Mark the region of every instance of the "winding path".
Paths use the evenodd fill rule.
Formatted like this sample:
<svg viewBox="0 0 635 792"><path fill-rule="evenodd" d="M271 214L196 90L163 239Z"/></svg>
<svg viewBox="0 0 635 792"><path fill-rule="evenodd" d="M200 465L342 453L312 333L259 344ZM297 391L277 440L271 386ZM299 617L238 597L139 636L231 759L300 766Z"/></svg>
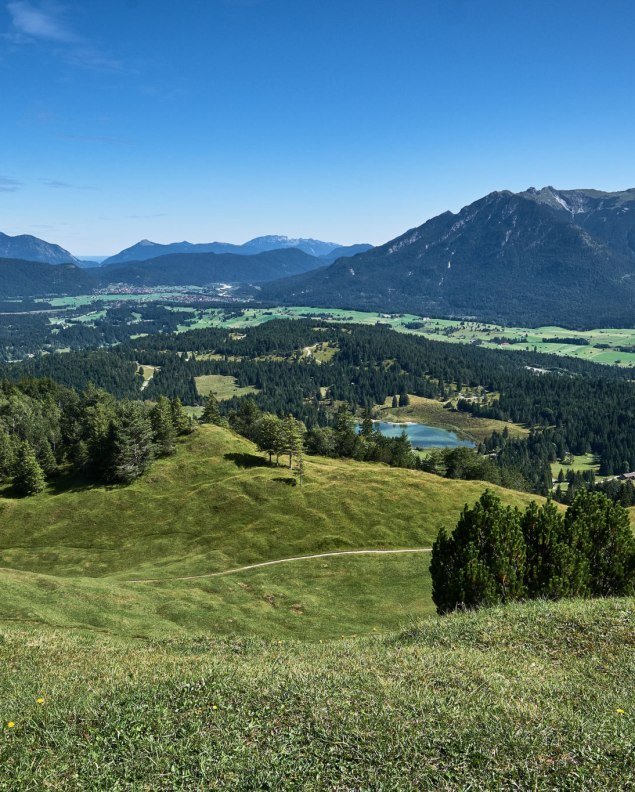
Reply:
<svg viewBox="0 0 635 792"><path fill-rule="evenodd" d="M432 548L415 548L384 550L357 550L337 551L301 556L285 558L248 565L218 572L187 576L146 579L135 579L123 581L128 584L145 583L155 583L175 581L183 581L229 575L254 569L291 562L331 557L357 555L378 555L399 554L430 553Z"/></svg>

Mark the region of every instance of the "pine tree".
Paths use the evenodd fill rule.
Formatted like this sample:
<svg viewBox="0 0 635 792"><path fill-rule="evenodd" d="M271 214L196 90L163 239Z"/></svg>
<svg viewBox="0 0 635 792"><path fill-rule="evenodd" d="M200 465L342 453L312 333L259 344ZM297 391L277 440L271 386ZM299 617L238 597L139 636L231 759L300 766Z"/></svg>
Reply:
<svg viewBox="0 0 635 792"><path fill-rule="evenodd" d="M570 532L579 537L581 546L586 549L588 560L588 589L593 596L620 596L632 593L635 589L635 540L631 531L628 512L620 505L614 502L602 493L581 491L576 496L565 517L565 524Z"/></svg>
<svg viewBox="0 0 635 792"><path fill-rule="evenodd" d="M282 422L282 441L284 450L289 456L289 467L291 470L293 463L293 458L301 454L304 446L304 437L306 433L306 429L303 423L289 415Z"/></svg>
<svg viewBox="0 0 635 792"><path fill-rule="evenodd" d="M298 478L300 486L302 486L306 470L305 463L304 452L300 451L297 456L296 460L295 472Z"/></svg>
<svg viewBox="0 0 635 792"><path fill-rule="evenodd" d="M586 578L585 573L586 561L581 548L575 540L575 536L565 529L564 522L554 503L550 500L540 508L534 501L529 505L521 519L521 526L526 546L525 585L528 598L541 598L558 599L564 597L583 595L586 590Z"/></svg>
<svg viewBox="0 0 635 792"><path fill-rule="evenodd" d="M23 496L28 496L41 492L45 486L45 478L44 473L37 460L35 453L32 447L25 441L21 441L18 447L14 466L13 487L17 494Z"/></svg>
<svg viewBox="0 0 635 792"><path fill-rule="evenodd" d="M173 426L176 434L180 436L188 434L192 432L192 421L185 411L179 396L172 398L170 402L171 417Z"/></svg>
<svg viewBox="0 0 635 792"><path fill-rule="evenodd" d="M392 408L396 408L399 407L399 399L397 395L394 395L392 399Z"/></svg>
<svg viewBox="0 0 635 792"><path fill-rule="evenodd" d="M109 435L108 448L109 467L108 472L110 480L125 483L130 483L143 474L151 464L153 457L153 436L152 425L144 405L138 402L122 402L119 409L117 420L112 423Z"/></svg>
<svg viewBox="0 0 635 792"><path fill-rule="evenodd" d="M430 570L433 584L433 599L440 614L456 608L470 608L508 602L521 597L524 592L525 545L520 525L520 516L517 510L503 506L499 498L488 489L471 510L466 506L451 537L442 532L433 546Z"/></svg>
<svg viewBox="0 0 635 792"><path fill-rule="evenodd" d="M360 435L367 438L371 436L373 431L373 423L371 413L369 409L366 409L364 415L361 426Z"/></svg>
<svg viewBox="0 0 635 792"><path fill-rule="evenodd" d="M204 402L203 409L200 419L201 423L208 423L216 425L222 425L223 421L220 411L218 402L213 393L209 393Z"/></svg>
<svg viewBox="0 0 635 792"><path fill-rule="evenodd" d="M277 416L269 413L264 413L258 420L254 426L253 437L255 443L261 451L268 454L270 464L275 453L277 466L279 463L279 455L285 451L285 437L283 423Z"/></svg>
<svg viewBox="0 0 635 792"><path fill-rule="evenodd" d="M0 480L10 477L13 472L16 453L16 442L14 437L13 439L0 423Z"/></svg>
<svg viewBox="0 0 635 792"><path fill-rule="evenodd" d="M336 441L336 455L342 457L352 457L359 439L356 431L353 417L345 405L341 404L335 417L333 428Z"/></svg>
<svg viewBox="0 0 635 792"><path fill-rule="evenodd" d="M174 425L172 405L168 399L164 396L160 396L156 404L150 411L150 417L154 438L155 451L157 456L167 456L175 453L175 445L177 433Z"/></svg>

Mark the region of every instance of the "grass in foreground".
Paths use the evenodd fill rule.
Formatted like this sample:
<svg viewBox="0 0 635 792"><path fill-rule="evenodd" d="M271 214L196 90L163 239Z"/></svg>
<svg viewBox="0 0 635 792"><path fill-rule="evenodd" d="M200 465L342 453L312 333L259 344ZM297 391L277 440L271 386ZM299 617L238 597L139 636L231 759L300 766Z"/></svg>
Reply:
<svg viewBox="0 0 635 792"><path fill-rule="evenodd" d="M631 789L634 775L635 705L635 600L605 600L517 605L421 622L395 637L342 640L327 644L269 643L251 639L188 639L158 642L126 641L87 632L5 626L0 644L1 789L105 790L250 789L604 790Z"/></svg>

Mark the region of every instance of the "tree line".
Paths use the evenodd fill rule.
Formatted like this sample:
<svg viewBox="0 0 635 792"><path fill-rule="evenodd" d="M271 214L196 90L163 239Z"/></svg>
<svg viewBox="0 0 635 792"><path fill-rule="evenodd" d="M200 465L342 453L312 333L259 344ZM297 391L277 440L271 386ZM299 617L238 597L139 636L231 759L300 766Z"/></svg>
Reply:
<svg viewBox="0 0 635 792"><path fill-rule="evenodd" d="M528 438L493 437L478 450L493 461L503 479L520 481L525 489L544 494L551 488L549 464L567 453L593 452L600 460L602 474L609 475L635 469L635 386L626 370L551 355L488 349L430 341L381 326L337 325L317 320L275 320L239 332L220 328L153 334L124 343L108 351L94 350L58 355L48 355L0 368L2 376L49 376L70 387L82 390L91 380L121 398L155 400L162 395L193 405L203 402L196 388L195 377L210 374L233 376L239 386L252 386L258 390L255 400L260 410L283 417L291 414L310 429L333 427L339 404L346 402L357 415L397 395L398 401L412 394L439 400L467 396L459 401L459 408L477 416L517 422L532 427ZM304 348L327 342L336 354L324 363L302 354ZM138 363L159 367L154 377L142 394ZM220 405L226 415L239 409L238 399ZM486 396L473 397L477 389Z"/></svg>
<svg viewBox="0 0 635 792"><path fill-rule="evenodd" d="M623 596L635 593L635 539L631 531L628 511L602 493L579 492L563 516L550 499L542 507L533 502L522 512L517 508L503 505L494 493L486 491L472 508L465 507L452 534L442 529L433 546L430 566L433 599L440 615L458 609L469 609L527 599L557 599L573 597Z"/></svg>
<svg viewBox="0 0 635 792"><path fill-rule="evenodd" d="M0 380L0 480L11 482L16 494L22 496L35 494L43 490L47 480L52 480L62 474L80 477L87 481L105 483L130 483L147 471L155 458L172 454L176 451L176 438L191 431L192 425L179 400L162 397L153 405L138 401L118 400L106 391L90 386L79 393L48 380L25 379L17 383Z"/></svg>

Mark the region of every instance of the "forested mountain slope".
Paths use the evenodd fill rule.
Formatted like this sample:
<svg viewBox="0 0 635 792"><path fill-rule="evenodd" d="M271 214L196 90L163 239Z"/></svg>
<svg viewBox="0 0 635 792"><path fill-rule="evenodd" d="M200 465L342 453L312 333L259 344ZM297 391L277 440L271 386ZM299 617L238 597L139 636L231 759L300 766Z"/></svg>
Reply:
<svg viewBox="0 0 635 792"><path fill-rule="evenodd" d="M260 297L297 305L316 305L468 317L528 325L561 324L568 326L632 326L635 321L635 190L614 194L585 191L560 192L549 188L522 193L494 192L464 208L457 215L447 212L381 246L346 260L337 261L327 269L268 285Z"/></svg>
<svg viewBox="0 0 635 792"><path fill-rule="evenodd" d="M72 263L55 265L25 260L0 258L0 298L26 297L63 294L68 295L74 295L91 292L97 283L89 273Z"/></svg>
<svg viewBox="0 0 635 792"><path fill-rule="evenodd" d="M282 276L305 272L324 265L321 260L295 248L286 248L248 255L238 255L234 253L189 253L162 255L155 258L123 264L108 264L95 271L95 276L102 285L119 282L143 286L166 285L185 286L224 282L232 283L269 281Z"/></svg>

